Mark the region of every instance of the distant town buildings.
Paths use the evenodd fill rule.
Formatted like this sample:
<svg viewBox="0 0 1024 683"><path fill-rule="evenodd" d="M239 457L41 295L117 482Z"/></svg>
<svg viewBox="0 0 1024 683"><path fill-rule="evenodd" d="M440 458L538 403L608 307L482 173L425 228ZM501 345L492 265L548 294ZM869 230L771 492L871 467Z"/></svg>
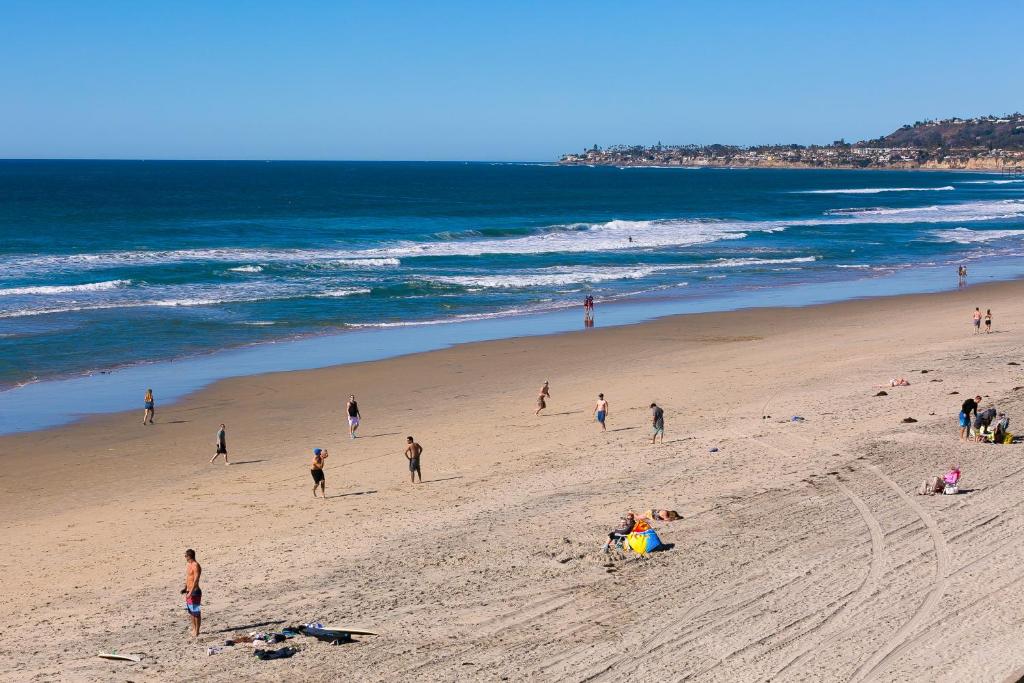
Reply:
<svg viewBox="0 0 1024 683"><path fill-rule="evenodd" d="M829 145L768 145L745 147L726 145L696 145L614 146L602 150L596 145L579 153L565 154L559 163L570 165L701 167L708 166L731 167L848 168L902 168L969 169L1024 171L1024 114L963 119L957 118L917 122L903 127L883 138L851 144L838 140Z"/></svg>

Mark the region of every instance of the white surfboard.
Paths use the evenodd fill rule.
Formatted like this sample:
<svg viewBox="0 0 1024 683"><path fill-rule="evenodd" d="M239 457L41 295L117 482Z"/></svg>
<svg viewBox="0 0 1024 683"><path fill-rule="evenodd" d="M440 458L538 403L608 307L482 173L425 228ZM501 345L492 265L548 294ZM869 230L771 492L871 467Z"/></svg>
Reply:
<svg viewBox="0 0 1024 683"><path fill-rule="evenodd" d="M98 653L97 656L104 659L120 661L128 661L136 663L141 663L141 657L136 655L128 655L113 653Z"/></svg>
<svg viewBox="0 0 1024 683"><path fill-rule="evenodd" d="M321 630L343 633L346 633L354 635L379 635L377 632L356 626L336 625L324 625Z"/></svg>

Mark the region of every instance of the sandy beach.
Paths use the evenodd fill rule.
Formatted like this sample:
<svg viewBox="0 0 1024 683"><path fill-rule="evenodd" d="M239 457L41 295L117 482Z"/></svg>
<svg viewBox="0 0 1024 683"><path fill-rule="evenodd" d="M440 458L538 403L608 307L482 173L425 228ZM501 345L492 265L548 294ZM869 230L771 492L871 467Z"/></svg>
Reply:
<svg viewBox="0 0 1024 683"><path fill-rule="evenodd" d="M1016 613L1024 595L1023 447L960 443L955 418L963 399L978 393L1011 416L1010 432L1024 431L1024 377L1019 333L1024 323L1024 282L1007 282L948 292L798 308L687 315L619 328L597 328L556 336L488 342L365 364L225 380L174 405L157 405L157 424L143 428L140 410L95 418L67 427L0 438L3 543L2 568L9 603L0 635L0 677L9 681L546 680L868 680L1003 681L1024 674L1024 624ZM247 644L206 655L233 635L312 621L365 626L380 633L337 646L298 637L299 652L288 660L260 662ZM640 560L601 552L602 541L625 509L676 508L685 519L655 526L671 549ZM203 631L197 644L189 638L180 590L189 546L203 565ZM966 494L918 498L918 483L959 462ZM402 451L407 433L423 444L423 484L411 485ZM311 448L328 448L326 501L312 498ZM358 440L348 439L342 405L356 393L364 417ZM648 405L656 400L666 411L666 442L651 446ZM226 423L231 466L208 464L219 423ZM969 318L976 305L995 313L994 334L974 336ZM590 414L599 390L611 401L607 433L602 433ZM548 411L535 418L535 393L546 378L552 383ZM140 664L100 660L97 651L141 654ZM877 385L901 375L912 383L876 397Z"/></svg>

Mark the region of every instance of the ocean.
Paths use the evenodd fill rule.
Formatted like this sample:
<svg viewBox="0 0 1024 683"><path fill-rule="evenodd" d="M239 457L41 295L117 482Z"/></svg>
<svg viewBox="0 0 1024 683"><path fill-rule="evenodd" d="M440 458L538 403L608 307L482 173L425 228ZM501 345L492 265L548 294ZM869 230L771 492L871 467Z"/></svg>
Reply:
<svg viewBox="0 0 1024 683"><path fill-rule="evenodd" d="M101 373L128 366L201 356L233 348L332 333L340 346L362 339L354 331L398 328L423 330L452 321L506 320L561 309L578 309L588 293L597 300L597 321L610 304L711 311L719 300L733 307L760 292L813 292L823 286L852 298L895 275L912 290L917 269L940 269L956 287L955 264L965 263L974 282L997 263L1011 263L1024 250L1024 179L991 174L949 172L571 167L542 164L467 163L48 161L0 161L0 388Z"/></svg>

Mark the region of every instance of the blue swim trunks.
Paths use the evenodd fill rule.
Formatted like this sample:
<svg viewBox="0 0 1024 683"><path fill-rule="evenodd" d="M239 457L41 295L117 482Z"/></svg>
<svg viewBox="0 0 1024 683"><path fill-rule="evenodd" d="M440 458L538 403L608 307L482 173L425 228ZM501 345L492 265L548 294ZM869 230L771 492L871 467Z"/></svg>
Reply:
<svg viewBox="0 0 1024 683"><path fill-rule="evenodd" d="M965 428L969 426L969 420L967 414L962 411L959 414L959 424L961 428Z"/></svg>
<svg viewBox="0 0 1024 683"><path fill-rule="evenodd" d="M599 411L596 413L596 417L597 421L603 424L605 421L605 411Z"/></svg>

